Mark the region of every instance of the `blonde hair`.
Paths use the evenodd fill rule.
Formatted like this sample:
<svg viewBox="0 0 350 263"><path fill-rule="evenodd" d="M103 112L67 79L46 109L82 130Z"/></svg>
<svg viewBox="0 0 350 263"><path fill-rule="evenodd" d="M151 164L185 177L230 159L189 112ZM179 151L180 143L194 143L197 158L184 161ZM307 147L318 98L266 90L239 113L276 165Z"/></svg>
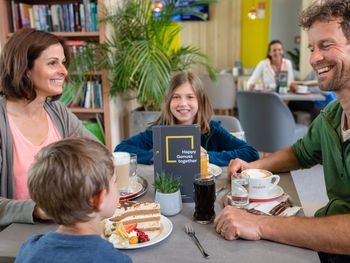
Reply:
<svg viewBox="0 0 350 263"><path fill-rule="evenodd" d="M78 222L85 222L91 219L89 216L95 209L91 199L104 189L109 190L109 184L114 172L113 157L107 148L95 141L85 138L68 138L49 145L45 147L36 155L35 160L29 170L28 186L31 198L42 210L58 224L72 224Z"/></svg>
<svg viewBox="0 0 350 263"><path fill-rule="evenodd" d="M194 123L200 125L201 129L201 134L205 134L210 132L210 121L214 114L213 110L200 78L193 73L183 71L185 72L180 72L174 75L170 81L168 91L163 104L161 114L159 118L153 124L176 125L176 120L170 110L170 105L174 91L180 86L187 82L190 84L195 94L198 101L198 111L195 118Z"/></svg>

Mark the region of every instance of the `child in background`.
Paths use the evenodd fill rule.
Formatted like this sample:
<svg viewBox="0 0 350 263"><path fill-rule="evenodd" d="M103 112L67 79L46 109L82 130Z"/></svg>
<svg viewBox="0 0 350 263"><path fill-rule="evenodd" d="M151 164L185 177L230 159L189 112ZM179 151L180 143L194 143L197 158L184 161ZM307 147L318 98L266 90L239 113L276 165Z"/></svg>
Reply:
<svg viewBox="0 0 350 263"><path fill-rule="evenodd" d="M101 220L113 215L119 200L119 194L117 188L117 179L114 171L113 158L111 154L104 146L97 142L86 138L71 138L62 140L47 146L40 151L29 171L28 185L31 197L36 204L40 208L60 226L55 232L50 232L44 235L35 235L23 244L18 254L15 262L48 262L52 263L61 262L109 262L130 263L131 259L117 250L111 243L101 238Z"/></svg>
<svg viewBox="0 0 350 263"><path fill-rule="evenodd" d="M183 125L198 124L201 129L201 141L202 151L207 151L211 163L221 166L227 166L231 159L239 158L249 162L259 159L258 152L250 145L232 135L221 126L219 122L211 120L214 115L212 107L206 94L200 79L194 74L190 72L179 72L171 79L168 93L165 99L160 117L153 123L156 125ZM130 138L123 141L115 147L115 151L124 151L137 154L138 162L144 164L153 164L153 147L152 128L150 127L144 131Z"/></svg>

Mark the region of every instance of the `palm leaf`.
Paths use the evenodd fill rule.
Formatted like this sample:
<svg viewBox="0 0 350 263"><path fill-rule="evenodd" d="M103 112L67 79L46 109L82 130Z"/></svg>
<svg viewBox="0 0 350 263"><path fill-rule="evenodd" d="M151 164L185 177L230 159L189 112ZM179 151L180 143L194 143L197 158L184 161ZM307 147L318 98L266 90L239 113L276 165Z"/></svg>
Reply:
<svg viewBox="0 0 350 263"><path fill-rule="evenodd" d="M105 22L112 26L114 33L112 37L108 38L101 48L103 55L100 65L110 68L109 82L111 83L110 94L115 95L131 91L135 92L139 103L147 107L159 108L163 100L171 76L173 72L181 70L190 70L193 65L203 65L212 77L216 74L208 59L198 48L190 46L180 47L173 50L174 42L181 30L180 24L174 22L170 19L174 16L183 12L199 16L204 15L184 6L178 6L178 0L165 0L164 2L167 8L153 19L149 1L141 0L121 0L121 4L110 10L105 10ZM193 6L200 4L216 2L216 0L200 0L190 4Z"/></svg>

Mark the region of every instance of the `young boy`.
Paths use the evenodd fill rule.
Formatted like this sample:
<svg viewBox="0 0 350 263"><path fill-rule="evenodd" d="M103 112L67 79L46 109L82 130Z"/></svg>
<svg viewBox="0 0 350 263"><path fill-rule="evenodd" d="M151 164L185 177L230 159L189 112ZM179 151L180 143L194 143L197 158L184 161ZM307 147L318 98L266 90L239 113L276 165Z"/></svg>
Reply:
<svg viewBox="0 0 350 263"><path fill-rule="evenodd" d="M100 237L101 227L101 220L113 215L119 200L119 194L117 188L112 155L104 146L92 140L84 138L71 138L56 142L42 149L36 157L34 162L29 171L28 185L31 198L43 211L59 225L57 232L50 232L44 235L37 235L28 240L22 245L15 262L48 262L52 263L61 262L109 262L130 263L131 259L126 255L120 252L110 243Z"/></svg>

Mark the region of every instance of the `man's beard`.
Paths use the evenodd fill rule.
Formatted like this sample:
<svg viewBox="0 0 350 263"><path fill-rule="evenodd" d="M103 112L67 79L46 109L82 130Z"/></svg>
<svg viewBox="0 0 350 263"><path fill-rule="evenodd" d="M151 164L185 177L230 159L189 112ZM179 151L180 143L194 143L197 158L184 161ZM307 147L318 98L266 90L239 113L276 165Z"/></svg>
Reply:
<svg viewBox="0 0 350 263"><path fill-rule="evenodd" d="M338 91L349 86L350 86L350 71L349 74L345 74L346 71L344 71L339 74L338 71L334 73L335 77L333 77L330 83L326 84L321 84L319 81L319 86L322 91Z"/></svg>

